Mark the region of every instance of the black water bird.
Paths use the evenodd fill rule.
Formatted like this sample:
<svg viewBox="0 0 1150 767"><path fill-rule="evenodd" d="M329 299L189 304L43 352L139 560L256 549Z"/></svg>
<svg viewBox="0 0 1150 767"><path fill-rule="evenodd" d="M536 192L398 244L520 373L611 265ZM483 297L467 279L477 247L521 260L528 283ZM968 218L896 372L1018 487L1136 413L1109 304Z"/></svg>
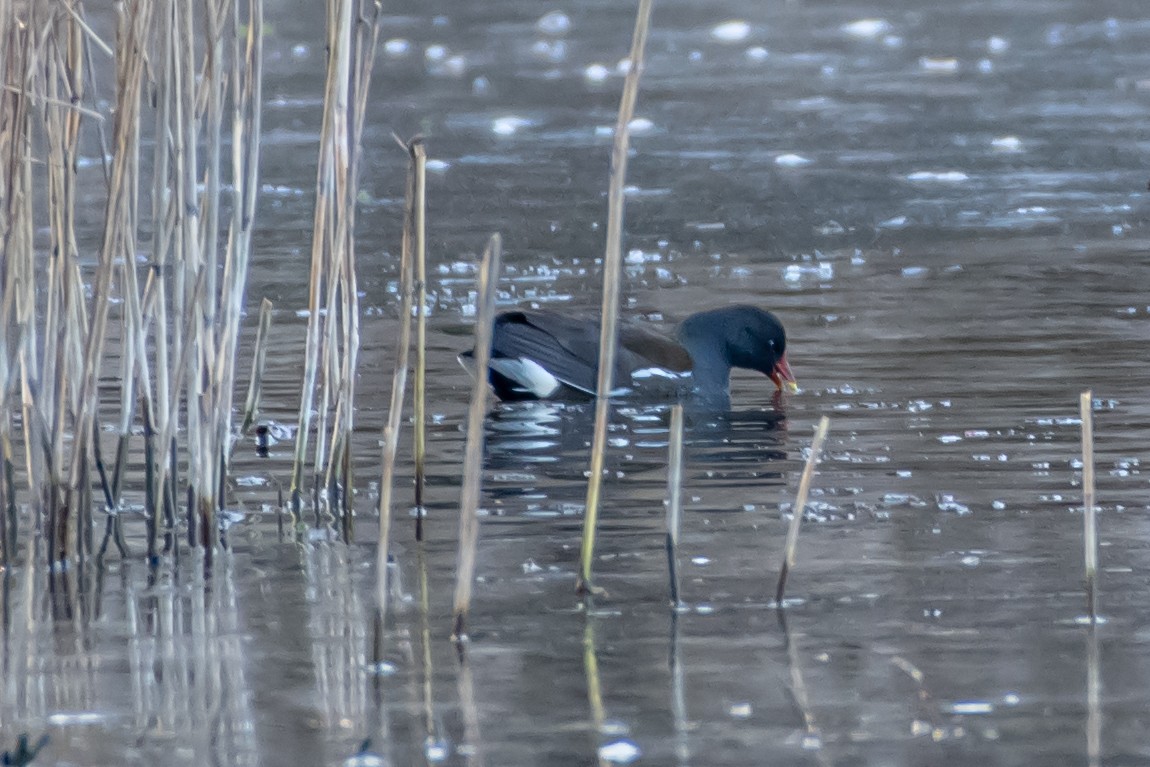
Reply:
<svg viewBox="0 0 1150 767"><path fill-rule="evenodd" d="M736 305L697 313L686 318L677 328L674 338L634 322L620 322L613 396L646 393L661 397L671 393L717 404L728 403L731 368L752 369L766 374L781 391L798 389L786 357L786 336L782 324L773 313L748 305ZM495 321L488 378L497 397L506 401L550 399L579 400L596 395L600 326L599 319L574 318L552 312L515 310L498 314ZM464 366L475 376L473 351L459 355Z"/></svg>

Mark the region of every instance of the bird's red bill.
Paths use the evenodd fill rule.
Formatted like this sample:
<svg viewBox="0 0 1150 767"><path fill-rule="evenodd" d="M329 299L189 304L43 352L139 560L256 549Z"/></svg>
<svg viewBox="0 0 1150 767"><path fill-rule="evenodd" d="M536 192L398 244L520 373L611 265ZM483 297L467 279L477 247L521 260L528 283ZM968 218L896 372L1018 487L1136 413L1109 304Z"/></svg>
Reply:
<svg viewBox="0 0 1150 767"><path fill-rule="evenodd" d="M797 382L792 372L788 362L784 354L777 362L772 372L769 376L779 390L785 390L789 392L796 392L798 388Z"/></svg>

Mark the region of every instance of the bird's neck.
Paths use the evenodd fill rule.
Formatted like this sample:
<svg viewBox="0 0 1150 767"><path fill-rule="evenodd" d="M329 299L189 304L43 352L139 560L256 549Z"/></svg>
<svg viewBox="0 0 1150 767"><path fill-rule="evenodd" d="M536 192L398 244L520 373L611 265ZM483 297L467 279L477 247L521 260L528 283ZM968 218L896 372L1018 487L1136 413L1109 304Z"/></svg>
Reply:
<svg viewBox="0 0 1150 767"><path fill-rule="evenodd" d="M722 353L722 349L710 344L691 344L685 341L685 345L692 360L692 387L696 393L707 394L727 394L729 386L731 368L730 363Z"/></svg>

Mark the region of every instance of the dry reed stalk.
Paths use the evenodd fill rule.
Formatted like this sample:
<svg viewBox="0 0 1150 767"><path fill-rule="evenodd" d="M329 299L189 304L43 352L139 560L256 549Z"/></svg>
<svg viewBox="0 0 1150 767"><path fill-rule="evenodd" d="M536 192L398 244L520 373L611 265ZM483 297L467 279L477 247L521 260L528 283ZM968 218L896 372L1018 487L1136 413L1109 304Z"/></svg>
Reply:
<svg viewBox="0 0 1150 767"><path fill-rule="evenodd" d="M796 560L797 544L799 532L814 470L829 428L829 417L823 416L819 421L801 477L793 509L793 515L789 526L784 549L784 557L780 570L775 599L778 606L782 606L786 584L790 570L794 567Z"/></svg>
<svg viewBox="0 0 1150 767"><path fill-rule="evenodd" d="M232 407L237 377L237 351L252 249L251 243L259 182L260 145L262 118L263 0L248 0L246 17L240 15L240 2L233 3L230 35L232 43L232 65L231 176L234 192L223 273L223 291L220 297L223 319L218 331L217 357L213 364L211 381L215 426L215 465L226 475L233 441ZM260 336L265 332L265 307L261 305ZM223 485L226 476L215 476L213 485L218 488ZM246 21L247 32L242 47L240 31ZM256 359L262 365L261 350L257 350ZM221 493L216 503L221 506L224 500Z"/></svg>
<svg viewBox="0 0 1150 767"><path fill-rule="evenodd" d="M396 351L396 362L392 382L387 424L384 429L379 502L379 526L377 542L376 576L377 608L375 616L373 643L373 663L382 662L384 627L388 604L388 565L395 464L401 427L412 333L413 265L407 257L401 261L401 276L400 280L401 302L399 311L400 329ZM404 232L404 255L410 253L407 245L410 228L413 185L409 177Z"/></svg>
<svg viewBox="0 0 1150 767"><path fill-rule="evenodd" d="M414 416L413 437L414 467L414 502L416 509L416 540L423 540L425 470L426 392L426 278L426 150L422 140L412 140L410 147L415 170L414 209L415 280L417 294L416 301L416 357L414 375Z"/></svg>
<svg viewBox="0 0 1150 767"><path fill-rule="evenodd" d="M616 353L618 313L622 260L622 229L625 197L624 188L628 158L629 128L634 112L650 19L652 0L640 0L629 59L630 66L626 76L615 129L608 194L608 218L605 255L603 263L604 284L601 308L601 329L594 429L581 550L581 568L577 583L577 592L593 593L592 567L608 426L609 398L612 389Z"/></svg>
<svg viewBox="0 0 1150 767"><path fill-rule="evenodd" d="M246 433L258 417L268 340L268 335L271 324L273 303L265 297L261 302L257 335L255 342L249 385L244 408L244 417L241 428L241 433Z"/></svg>
<svg viewBox="0 0 1150 767"><path fill-rule="evenodd" d="M1095 494L1095 481L1092 402L1092 391L1088 390L1080 393L1081 444L1083 468L1082 480L1084 513L1084 559L1088 614L1092 624L1097 622L1097 581L1098 551Z"/></svg>
<svg viewBox="0 0 1150 767"><path fill-rule="evenodd" d="M334 135L337 104L341 103L340 86L347 83L338 76L342 66L345 73L348 60L346 45L339 45L342 39L336 5L339 0L330 0L328 6L328 68L324 99L324 114L317 171L309 284L308 323L305 345L305 366L302 387L291 488L293 512L298 518L302 508L303 474L306 459L322 351L323 300L329 238L329 220L334 204L336 176L335 167L339 138ZM350 32L350 6L344 1L344 23Z"/></svg>
<svg viewBox="0 0 1150 767"><path fill-rule="evenodd" d="M145 0L127 0L119 9L117 48L122 54L117 61L117 105L113 135L113 158L106 210L104 235L101 247L87 340L84 353L79 402L66 494L57 518L49 561L65 563L73 559L83 545L83 506L92 440L100 438L95 426L98 415L98 379L103 360L111 302L111 282L117 258L135 262L135 191L137 175L136 158L144 65L146 57L146 33L150 20L151 4ZM72 541L72 531L78 535L78 540Z"/></svg>
<svg viewBox="0 0 1150 767"><path fill-rule="evenodd" d="M378 34L379 6L375 5L376 17L369 33L352 23L366 17L358 0L328 0L328 63L324 119L321 135L313 237L311 286L304 380L292 488L293 507L298 515L301 505L303 469L311 427L311 411L317 397L317 382L323 375L318 397L314 467L317 521L319 517L320 481L327 490L323 497L342 512L345 539L350 536L351 508L350 446L354 412L354 382L359 347L358 300L354 251L354 208L358 191L358 154L371 67L364 59L373 57ZM332 430L328 435L329 413L333 407Z"/></svg>
<svg viewBox="0 0 1150 767"><path fill-rule="evenodd" d="M31 96L27 74L28 52L33 43L28 25L15 18L10 9L6 9L0 24L0 49L3 53L3 88L0 92L0 339L16 339L16 355L24 355L27 338L22 327L20 304L27 302L28 291L32 288L28 274L32 243L31 158L27 148L30 144L31 122ZM13 482L15 454L10 413L12 395L18 383L19 366L7 350L0 357L0 501L3 505L3 549L5 562L14 559L17 533L16 490Z"/></svg>
<svg viewBox="0 0 1150 767"><path fill-rule="evenodd" d="M678 546L681 523L681 508L684 416L682 404L678 403L672 407L669 431L669 446L667 483L668 487L667 513L666 550L668 561L670 600L673 609L681 606L679 577L677 565Z"/></svg>
<svg viewBox="0 0 1150 767"><path fill-rule="evenodd" d="M468 419L460 505L460 522L456 580L454 597L452 639L458 642L466 640L466 620L470 608L477 552L479 530L478 512L483 468L484 426L489 385L486 372L490 356L502 247L500 234L492 234L484 252L478 276L474 360L477 373L473 380Z"/></svg>

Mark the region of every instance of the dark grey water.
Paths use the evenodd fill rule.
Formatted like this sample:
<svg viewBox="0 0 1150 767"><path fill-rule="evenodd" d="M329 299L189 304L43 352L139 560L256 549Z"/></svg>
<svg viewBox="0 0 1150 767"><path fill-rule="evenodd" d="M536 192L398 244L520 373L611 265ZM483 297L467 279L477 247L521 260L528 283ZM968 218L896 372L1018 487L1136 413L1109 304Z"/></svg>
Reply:
<svg viewBox="0 0 1150 767"><path fill-rule="evenodd" d="M22 730L52 735L44 764L706 764L1063 764L1087 762L1092 739L1104 764L1150 764L1145 722L1150 700L1147 447L1150 254L1146 237L1150 23L1138 1L658 3L634 131L627 213L625 312L665 326L700 308L745 301L773 309L785 320L801 392L777 404L764 378L737 376L731 414L688 424L682 572L686 610L668 614L662 539L667 410L620 407L615 414L597 573L609 593L587 616L573 594L590 430L586 408L495 405L489 418L479 568L466 665L447 641L467 382L453 355L469 344L475 257L493 230L506 240L502 300L592 313L598 305L608 154L633 12L630 4L596 2L564 7L510 0L458 8L456 3L390 4L373 101L359 238L365 313L358 421L359 543L280 542L270 504L290 473L290 441L262 460L241 443L233 548L207 585L192 562L151 582L143 562L116 564L94 588L86 619L55 621L49 597L30 597L43 572L7 573L0 731L6 748ZM404 161L389 134L425 133L431 153L430 542L419 548L402 513L395 545L401 592L383 673L367 668L378 447L392 364ZM270 5L264 188L250 305L266 294L277 305L265 416L293 425L304 330L305 272L323 62L321 10L287 0ZM1083 627L1077 394L1094 388L1104 625ZM833 418L827 456L817 475L782 626L770 600L803 449L820 414ZM373 756L349 761L368 737Z"/></svg>

